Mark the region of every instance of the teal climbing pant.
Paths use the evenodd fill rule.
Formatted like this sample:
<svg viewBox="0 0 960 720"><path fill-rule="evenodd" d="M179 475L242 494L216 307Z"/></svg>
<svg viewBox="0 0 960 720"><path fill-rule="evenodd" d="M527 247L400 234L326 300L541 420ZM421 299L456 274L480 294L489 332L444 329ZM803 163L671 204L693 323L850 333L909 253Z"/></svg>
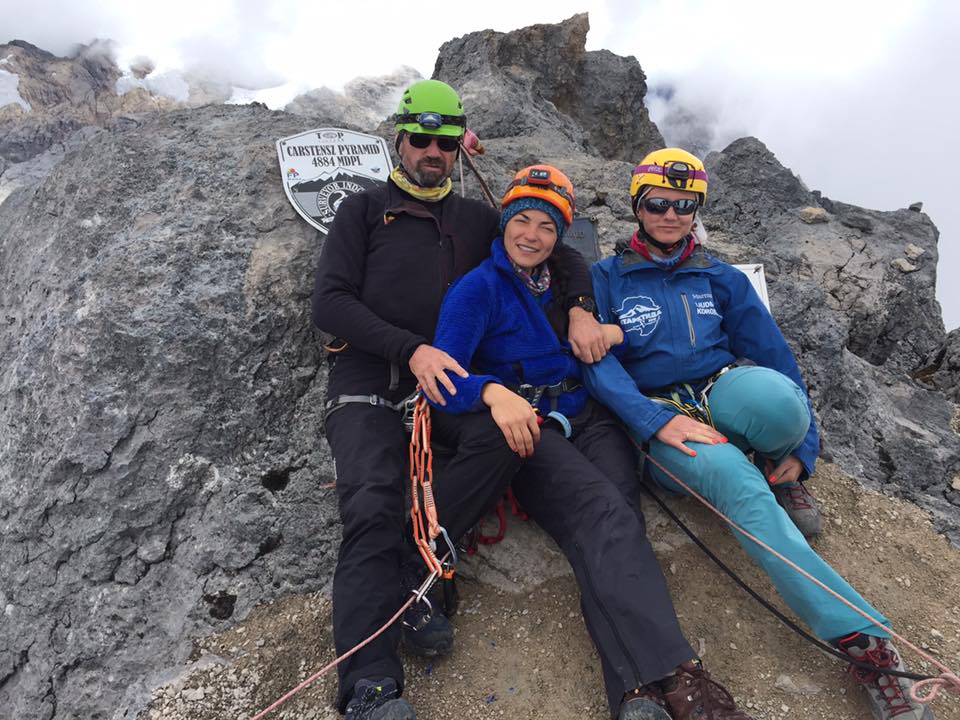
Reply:
<svg viewBox="0 0 960 720"><path fill-rule="evenodd" d="M729 439L729 444L712 445L688 443L698 454L691 457L652 438L649 452L654 459L704 497L739 525L880 622L889 625L887 619L865 601L847 582L816 553L777 502L765 478L745 453L752 449L777 463L800 445L809 427L810 417L805 394L793 381L779 372L764 367L739 367L724 373L709 392L709 403L715 427ZM738 540L750 556L764 568L791 609L820 639L831 640L859 631L884 637L888 635L736 530ZM687 492L649 462L651 478L665 489L682 494Z"/></svg>

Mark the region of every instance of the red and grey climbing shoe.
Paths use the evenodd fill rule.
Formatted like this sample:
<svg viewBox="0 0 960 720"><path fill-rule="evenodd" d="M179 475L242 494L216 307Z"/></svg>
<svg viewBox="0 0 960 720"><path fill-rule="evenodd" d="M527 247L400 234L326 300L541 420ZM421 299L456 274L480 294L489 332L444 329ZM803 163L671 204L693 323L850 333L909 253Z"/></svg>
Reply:
<svg viewBox="0 0 960 720"><path fill-rule="evenodd" d="M911 699L909 693L912 681L906 678L897 677L855 667L851 665L848 670L867 692L873 720L935 720L931 709ZM871 664L881 669L904 671L905 667L896 648L890 640L860 633L856 633L837 642L837 647L855 660Z"/></svg>
<svg viewBox="0 0 960 720"><path fill-rule="evenodd" d="M698 662L686 662L679 667L675 675L661 681L663 695L671 714L672 720L753 720L750 716L738 709L732 695L709 675Z"/></svg>
<svg viewBox="0 0 960 720"><path fill-rule="evenodd" d="M820 533L822 525L822 517L816 501L802 482L771 486L775 497L805 538L812 538Z"/></svg>

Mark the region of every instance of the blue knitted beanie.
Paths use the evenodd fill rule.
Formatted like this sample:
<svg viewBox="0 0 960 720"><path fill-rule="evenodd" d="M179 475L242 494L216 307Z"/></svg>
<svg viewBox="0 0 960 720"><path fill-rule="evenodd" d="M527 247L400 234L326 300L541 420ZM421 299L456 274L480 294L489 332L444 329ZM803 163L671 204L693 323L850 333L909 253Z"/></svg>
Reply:
<svg viewBox="0 0 960 720"><path fill-rule="evenodd" d="M530 209L539 210L547 213L555 225L557 232L558 240L562 240L568 226L560 210L550 203L540 198L522 197L512 202L501 211L500 230L502 234L510 219L519 212Z"/></svg>

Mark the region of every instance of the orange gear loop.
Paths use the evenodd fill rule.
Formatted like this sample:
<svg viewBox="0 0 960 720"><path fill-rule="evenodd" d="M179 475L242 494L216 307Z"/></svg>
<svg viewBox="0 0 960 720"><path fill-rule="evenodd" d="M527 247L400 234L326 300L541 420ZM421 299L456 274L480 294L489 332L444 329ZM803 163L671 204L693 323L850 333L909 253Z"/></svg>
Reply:
<svg viewBox="0 0 960 720"><path fill-rule="evenodd" d="M431 423L430 408L425 397L421 395L415 405L413 417L413 428L409 448L409 459L411 490L411 516L415 544L430 572L447 580L452 579L455 573L456 553L452 543L445 530L439 523L433 493L433 479L431 439ZM442 536L450 551L453 562L447 566L438 558L435 550L437 538Z"/></svg>

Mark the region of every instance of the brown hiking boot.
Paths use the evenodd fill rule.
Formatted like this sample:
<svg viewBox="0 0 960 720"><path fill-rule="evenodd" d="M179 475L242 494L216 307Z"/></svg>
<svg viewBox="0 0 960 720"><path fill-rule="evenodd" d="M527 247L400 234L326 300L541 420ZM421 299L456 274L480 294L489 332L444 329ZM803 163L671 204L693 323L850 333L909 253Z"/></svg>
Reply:
<svg viewBox="0 0 960 720"><path fill-rule="evenodd" d="M661 691L655 684L636 689L625 694L616 720L671 720L670 716L665 709L666 705Z"/></svg>
<svg viewBox="0 0 960 720"><path fill-rule="evenodd" d="M753 720L750 716L738 709L732 696L724 687L712 679L699 663L690 661L681 665L674 676L665 679L661 682L664 698L674 720Z"/></svg>

